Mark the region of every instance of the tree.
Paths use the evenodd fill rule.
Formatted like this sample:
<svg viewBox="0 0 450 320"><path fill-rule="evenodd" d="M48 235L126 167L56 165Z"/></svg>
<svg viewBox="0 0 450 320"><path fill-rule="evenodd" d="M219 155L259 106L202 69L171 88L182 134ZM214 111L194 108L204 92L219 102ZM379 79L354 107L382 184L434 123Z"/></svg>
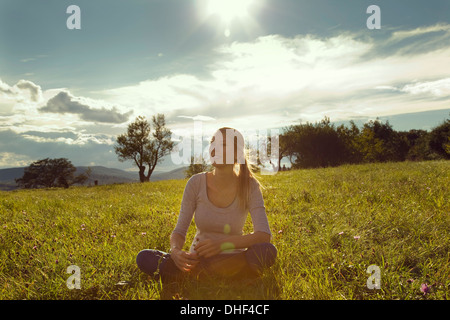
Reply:
<svg viewBox="0 0 450 320"><path fill-rule="evenodd" d="M336 166L343 162L343 158L345 146L334 126L331 122L329 118L325 117L321 122L315 124L309 123L291 126L288 132L283 133L288 137L291 137L287 143L290 145L287 152L296 157L293 167L311 168L316 167Z"/></svg>
<svg viewBox="0 0 450 320"><path fill-rule="evenodd" d="M360 134L360 131L353 120L351 120L349 128L344 125L342 125L337 128L337 132L340 139L344 145L344 149L343 158L344 163L360 163L362 159L362 154L360 151L357 141Z"/></svg>
<svg viewBox="0 0 450 320"><path fill-rule="evenodd" d="M151 134L151 126L145 118L141 116L137 117L135 121L128 126L127 133L117 136L117 143L114 147L115 151L119 158L119 161L123 162L129 160L133 160L139 170L139 177L141 182L148 182L157 164L161 162L163 157L167 155L172 151L174 144L171 140L171 131L165 127L165 118L163 114L158 114L152 117L152 123L155 131ZM148 166L148 173L146 174L146 166Z"/></svg>
<svg viewBox="0 0 450 320"><path fill-rule="evenodd" d="M357 138L357 142L359 149L363 156L363 161L368 162L405 161L408 151L408 142L406 137L393 129L389 122L383 123L377 118L375 121L370 121L364 124L360 134Z"/></svg>
<svg viewBox="0 0 450 320"><path fill-rule="evenodd" d="M72 185L77 184L83 184L88 178L90 174L90 168L83 174L76 176L74 176L76 169L69 160L65 158L53 159L46 158L32 163L29 167L25 168L23 177L15 180L19 187L30 189L31 188L43 188L62 187L67 188Z"/></svg>
<svg viewBox="0 0 450 320"><path fill-rule="evenodd" d="M286 127L282 129L284 132L278 137L279 139L279 145L278 164L278 168L280 171L281 167L281 161L284 157L288 157L292 167L292 160L293 152L291 147L293 144L293 140L294 136L292 132L287 128Z"/></svg>
<svg viewBox="0 0 450 320"><path fill-rule="evenodd" d="M434 128L430 133L429 145L430 149L445 159L450 159L450 119L446 119L442 124Z"/></svg>
<svg viewBox="0 0 450 320"><path fill-rule="evenodd" d="M191 156L191 159L189 167L185 170L185 178L189 178L198 173L204 172L206 171L210 171L211 167L211 166L207 164L203 157L197 157Z"/></svg>
<svg viewBox="0 0 450 320"><path fill-rule="evenodd" d="M436 158L436 154L430 149L429 145L429 141L430 135L428 131L412 129L407 132L400 132L400 134L403 134L408 144L408 151L406 156L406 160L413 161L419 161L432 160Z"/></svg>

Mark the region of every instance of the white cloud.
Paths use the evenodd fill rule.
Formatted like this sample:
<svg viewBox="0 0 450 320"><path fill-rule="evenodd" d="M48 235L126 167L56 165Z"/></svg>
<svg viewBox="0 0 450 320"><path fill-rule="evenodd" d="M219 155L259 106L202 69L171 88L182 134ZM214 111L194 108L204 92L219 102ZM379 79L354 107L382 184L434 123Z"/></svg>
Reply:
<svg viewBox="0 0 450 320"><path fill-rule="evenodd" d="M42 91L40 86L30 81L22 79L18 81L15 85L11 86L4 82L0 78L0 98L7 99L13 102L40 102L42 99Z"/></svg>
<svg viewBox="0 0 450 320"><path fill-rule="evenodd" d="M4 82L0 78L0 126L7 120L11 120L16 123L19 118L23 120L22 118L35 119L35 106L43 102L43 93L40 86L30 81L22 79L12 86Z"/></svg>
<svg viewBox="0 0 450 320"><path fill-rule="evenodd" d="M98 101L92 101L92 99L77 98L70 94L70 92L64 91L60 91L59 93L47 101L46 105L40 108L39 111L44 112L62 114L78 114L82 120L90 122L123 123L127 121L132 112L131 111L121 114L115 106L108 109L102 106L101 108L94 108L90 106L93 104L98 104Z"/></svg>
<svg viewBox="0 0 450 320"><path fill-rule="evenodd" d="M424 26L409 30L404 30L393 32L392 35L391 40L399 41L408 38L419 36L426 34L440 32L450 32L450 25L441 23L436 25L428 26Z"/></svg>
<svg viewBox="0 0 450 320"><path fill-rule="evenodd" d="M32 163L32 160L27 156L10 152L0 152L0 168L19 167L23 167L28 166L31 161Z"/></svg>
<svg viewBox="0 0 450 320"><path fill-rule="evenodd" d="M165 113L168 126L174 131L193 126L194 121L202 121L205 135L209 135L221 126L231 126L243 131L262 128L281 127L296 123L300 120L314 122L328 115L333 121L346 120L353 117L373 117L448 108L448 102L444 98L450 94L450 65L447 60L450 55L450 45L444 45L406 55L399 50L390 55L376 55L380 42L373 39L362 38L349 34L325 38L308 35L289 38L277 35L265 36L249 42L230 42L216 48L216 60L208 65L209 77L200 77L193 74L174 74L156 79L151 79L127 86L95 92L96 98L72 95L68 88L51 88L44 91L34 82L23 80L12 86L0 81L0 129L11 129L28 142L38 142L42 144L81 146L104 145L110 150L116 136L124 131L127 123L132 120L129 112L149 117L158 113ZM450 39L450 25L437 25L429 27L394 32L388 41L401 47L401 41L419 36L432 41L436 35L439 39ZM112 122L95 125L91 120ZM68 130L74 135L64 135ZM49 133L39 135L34 132ZM51 112L39 112L43 109Z"/></svg>
<svg viewBox="0 0 450 320"><path fill-rule="evenodd" d="M62 143L68 145L76 145L81 146L86 145L91 143L101 145L110 145L112 146L115 142L113 137L100 134L91 134L79 133L74 137L65 137L64 132L60 132L58 137L58 132L54 132L53 136L45 136L37 135L34 131L33 134L29 133L25 133L21 135L23 138L39 143L56 143L54 144Z"/></svg>
<svg viewBox="0 0 450 320"><path fill-rule="evenodd" d="M107 101L117 103L134 109L136 114L150 115L159 112L180 116L193 116L201 114L212 118L234 120L240 116L246 117L260 114L270 121L275 120L268 115L280 112L284 106L292 108L291 100L295 98L299 104L306 104L325 92L336 91L336 79L340 84L339 92L355 88L352 74L357 71L347 69L353 62L370 49L373 45L357 41L348 36L342 36L329 39L322 39L311 37L284 38L280 36L267 36L248 43L234 43L217 48L218 56L227 58L209 66L212 78L201 79L192 75L180 74L142 82L134 86L118 88L101 92Z"/></svg>
<svg viewBox="0 0 450 320"><path fill-rule="evenodd" d="M376 86L375 89L377 90L381 90L396 91L400 91L397 87L385 85L379 85L381 86Z"/></svg>
<svg viewBox="0 0 450 320"><path fill-rule="evenodd" d="M437 80L438 81L420 82L406 85L400 90L414 95L423 94L430 94L437 97L450 96L450 77L445 79Z"/></svg>
<svg viewBox="0 0 450 320"><path fill-rule="evenodd" d="M211 117L207 116L198 115L196 116L184 116L182 115L177 117L182 118L184 118L191 119L195 121L214 121L215 119Z"/></svg>
<svg viewBox="0 0 450 320"><path fill-rule="evenodd" d="M140 114L149 115L154 114L159 111L164 111L164 113L184 108L194 108L198 106L200 101L208 99L207 92L201 92L207 88L207 84L194 76L190 75L175 75L153 80L142 81L136 85L107 90L100 92L104 96L106 101L113 102L133 109L136 115Z"/></svg>
<svg viewBox="0 0 450 320"><path fill-rule="evenodd" d="M41 87L28 80L21 80L14 86L23 91L20 93L24 94L23 93L28 91L29 95L29 99L33 102L40 102L42 99L42 92Z"/></svg>
<svg viewBox="0 0 450 320"><path fill-rule="evenodd" d="M27 58L19 60L24 63L31 62L29 61L34 61L37 59L33 58Z"/></svg>
<svg viewBox="0 0 450 320"><path fill-rule="evenodd" d="M216 49L218 59L208 66L212 77L204 79L192 75L178 74L141 82L137 85L102 91L106 101L119 103L135 110L135 114L151 115L159 112L170 116L175 123L178 116L192 117L202 115L216 119L215 123L244 123L256 127L270 127L290 124L301 118L312 121L321 119L325 115L330 116L334 121L362 115L372 117L445 108L444 101L413 102L402 94L406 92L429 92L435 95L443 95L448 91L447 80L430 81L427 79L447 79L450 72L449 56L450 45L405 55L400 51L391 55L371 55L381 43L374 40L361 39L351 33L327 38L316 37L310 35L288 38L277 35L265 36L250 42L231 42ZM441 25L395 32L389 40L391 44L418 35L430 37L430 42L439 30L445 34L438 33L439 39L450 39L450 25ZM398 87L399 83L407 84L416 83L412 86ZM382 89L391 93L385 95Z"/></svg>

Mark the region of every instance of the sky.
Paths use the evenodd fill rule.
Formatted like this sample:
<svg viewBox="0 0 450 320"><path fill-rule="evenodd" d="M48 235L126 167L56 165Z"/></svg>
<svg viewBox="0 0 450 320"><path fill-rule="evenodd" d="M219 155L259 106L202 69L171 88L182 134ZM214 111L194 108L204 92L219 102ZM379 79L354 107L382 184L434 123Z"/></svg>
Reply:
<svg viewBox="0 0 450 320"><path fill-rule="evenodd" d="M111 0L0 0L0 168L26 166L39 159L66 157L76 166L96 165L131 170L134 163L120 163L113 147L116 139L138 115L149 119L158 113L164 114L167 126L175 135L196 130L194 125L201 123L203 136L207 141L218 127L227 126L246 132L282 128L300 123L321 121L326 115L333 122L344 123L354 119L361 124L371 119L389 120L396 130L422 129L429 130L443 122L450 114L450 2L446 0L369 0L129 0L125 1ZM380 7L381 29L368 29L367 21L374 13L366 11L371 4ZM80 29L67 28L74 12L66 13L70 4L80 7ZM156 169L162 171L176 168L169 156Z"/></svg>

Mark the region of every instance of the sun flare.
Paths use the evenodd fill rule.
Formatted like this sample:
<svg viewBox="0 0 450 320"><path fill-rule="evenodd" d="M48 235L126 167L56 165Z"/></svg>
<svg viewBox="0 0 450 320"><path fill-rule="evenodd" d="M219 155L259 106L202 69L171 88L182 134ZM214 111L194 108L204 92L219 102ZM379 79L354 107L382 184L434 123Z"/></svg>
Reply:
<svg viewBox="0 0 450 320"><path fill-rule="evenodd" d="M217 15L227 23L230 23L233 19L238 18L243 18L247 16L249 8L253 1L254 0L209 0L207 6L207 10L210 15Z"/></svg>

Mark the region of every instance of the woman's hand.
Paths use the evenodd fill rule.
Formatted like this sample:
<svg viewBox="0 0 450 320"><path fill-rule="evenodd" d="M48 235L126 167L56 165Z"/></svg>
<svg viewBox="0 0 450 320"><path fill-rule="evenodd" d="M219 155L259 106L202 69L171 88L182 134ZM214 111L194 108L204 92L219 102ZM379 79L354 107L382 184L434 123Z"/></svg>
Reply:
<svg viewBox="0 0 450 320"><path fill-rule="evenodd" d="M194 248L199 257L201 257L208 258L218 254L226 250L233 249L234 249L234 245L230 242L207 239L199 242L198 243Z"/></svg>
<svg viewBox="0 0 450 320"><path fill-rule="evenodd" d="M175 264L181 271L185 272L189 272L193 269L194 269L198 262L199 262L197 254L195 253L186 252L182 250L178 249L174 249L171 254L171 257Z"/></svg>

